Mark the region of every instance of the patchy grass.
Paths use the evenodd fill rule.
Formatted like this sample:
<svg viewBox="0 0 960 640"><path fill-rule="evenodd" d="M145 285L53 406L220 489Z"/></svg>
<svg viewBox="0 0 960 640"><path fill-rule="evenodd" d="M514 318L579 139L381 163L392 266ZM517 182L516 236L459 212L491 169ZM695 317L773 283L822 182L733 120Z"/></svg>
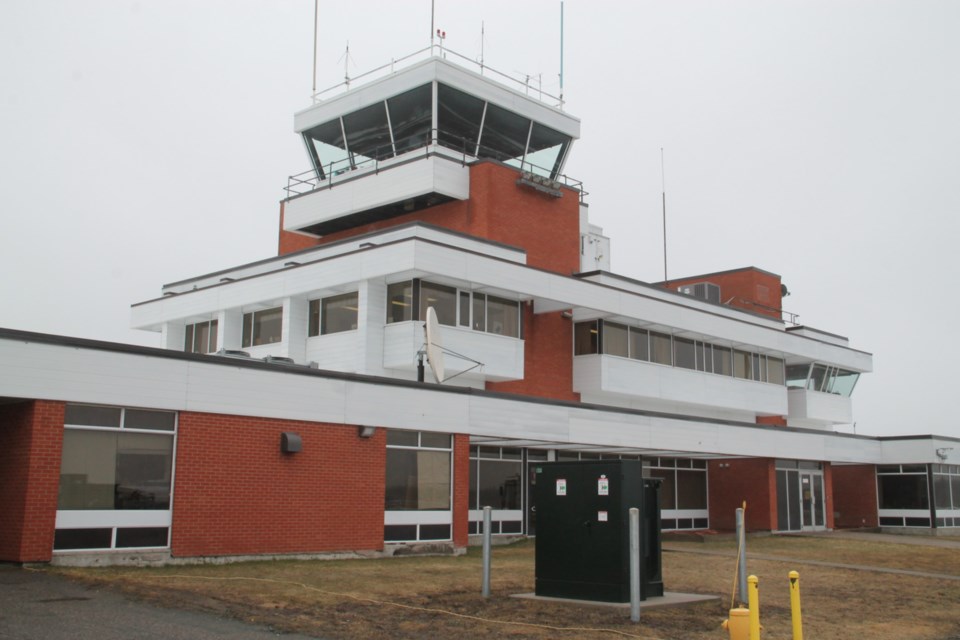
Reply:
<svg viewBox="0 0 960 640"><path fill-rule="evenodd" d="M511 594L534 591L533 541L493 549L492 598L480 597L481 562L479 548L462 557L412 557L361 560L256 562L225 565L152 568L58 569L61 573L166 606L204 610L291 631L335 639L464 639L482 637L529 638L594 638L631 637L694 640L727 638L719 626L729 606L735 560L729 557L683 552L687 550L736 551L734 542L670 543L662 559L667 590L722 595L723 604L701 604L689 608L643 612L640 625L632 625L625 611L512 599ZM788 571L800 571L806 637L821 640L861 638L884 640L960 638L960 581L845 570L778 561L752 559L747 569L760 578L761 615L765 640L791 639ZM772 556L925 570L960 576L957 550L813 538L751 538L750 552Z"/></svg>

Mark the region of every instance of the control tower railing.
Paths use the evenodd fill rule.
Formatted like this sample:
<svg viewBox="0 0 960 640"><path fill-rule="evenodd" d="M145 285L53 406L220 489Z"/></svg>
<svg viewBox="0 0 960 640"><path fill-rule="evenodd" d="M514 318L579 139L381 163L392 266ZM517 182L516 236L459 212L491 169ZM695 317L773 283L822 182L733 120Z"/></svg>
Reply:
<svg viewBox="0 0 960 640"><path fill-rule="evenodd" d="M353 77L346 75L344 81L312 94L313 103L317 104L333 96L339 91L348 90L354 81L368 81L394 73L398 65L402 66L432 57L437 56L484 75L490 75L508 86L524 93L556 108L563 109L564 101L562 96L555 96L543 90L538 76L526 75L522 80L494 69L482 63L440 45L433 45L396 59L374 69ZM531 83L537 79L536 86Z"/></svg>
<svg viewBox="0 0 960 640"><path fill-rule="evenodd" d="M563 174L550 175L552 170L513 158L503 158L501 153L470 140L460 139L438 130L432 130L429 136L423 133L377 147L367 155L354 154L350 157L321 165L320 170L312 169L290 176L285 190L289 198L321 189L333 188L337 183L369 173L377 173L419 157L438 156L465 165L481 159L491 159L552 182L555 188L566 187L577 192L582 203L587 193L583 188L583 183ZM396 149L404 149L399 154Z"/></svg>

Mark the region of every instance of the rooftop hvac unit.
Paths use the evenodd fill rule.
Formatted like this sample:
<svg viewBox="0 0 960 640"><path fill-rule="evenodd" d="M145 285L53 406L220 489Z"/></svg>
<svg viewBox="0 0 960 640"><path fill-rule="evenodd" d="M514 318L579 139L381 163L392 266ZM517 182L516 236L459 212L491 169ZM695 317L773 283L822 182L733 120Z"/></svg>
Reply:
<svg viewBox="0 0 960 640"><path fill-rule="evenodd" d="M684 294L718 304L721 302L720 287L715 284L707 282L679 286L678 291Z"/></svg>

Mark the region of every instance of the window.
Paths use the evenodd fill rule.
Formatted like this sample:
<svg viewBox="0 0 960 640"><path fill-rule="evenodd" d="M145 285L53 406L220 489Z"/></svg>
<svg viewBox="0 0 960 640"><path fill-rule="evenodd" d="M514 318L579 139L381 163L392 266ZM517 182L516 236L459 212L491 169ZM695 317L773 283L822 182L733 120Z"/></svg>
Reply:
<svg viewBox="0 0 960 640"><path fill-rule="evenodd" d="M735 349L733 352L733 375L738 378L745 379L751 379L751 354L747 352Z"/></svg>
<svg viewBox="0 0 960 640"><path fill-rule="evenodd" d="M701 460L666 458L644 458L645 467L649 461L649 474L653 477L661 479L661 488L662 528L667 529L680 529L703 528L708 527L707 474L705 461Z"/></svg>
<svg viewBox="0 0 960 640"><path fill-rule="evenodd" d="M420 148L426 145L430 137L432 122L431 108L432 96L432 87L429 83L391 98L387 100L389 119L392 129L397 155L409 150Z"/></svg>
<svg viewBox="0 0 960 640"><path fill-rule="evenodd" d="M849 397L852 393L859 377L859 373L820 363L808 363L810 364L786 365L786 385L791 388L805 388L809 391L828 393ZM782 366L782 361L777 360L778 366ZM775 359L770 359L771 363Z"/></svg>
<svg viewBox="0 0 960 640"><path fill-rule="evenodd" d="M387 318L387 323L401 322L413 320L414 298L413 300L414 281L405 281L388 285L387 297L388 295Z"/></svg>
<svg viewBox="0 0 960 640"><path fill-rule="evenodd" d="M714 373L721 375L732 376L733 372L732 357L732 350L728 347L722 347L717 345L713 345L713 353Z"/></svg>
<svg viewBox="0 0 960 640"><path fill-rule="evenodd" d="M520 449L480 447L473 447L471 451L471 472L470 509L481 509L487 505L496 510L520 510L522 493L522 466Z"/></svg>
<svg viewBox="0 0 960 640"><path fill-rule="evenodd" d="M212 320L186 325L184 345L184 351L191 353L198 353L205 354L217 351L218 329L218 320Z"/></svg>
<svg viewBox="0 0 960 640"><path fill-rule="evenodd" d="M492 296L487 296L487 305L486 332L513 337L520 337L520 318L518 302Z"/></svg>
<svg viewBox="0 0 960 640"><path fill-rule="evenodd" d="M357 329L358 315L358 293L354 292L311 301L310 301L308 336L324 335Z"/></svg>
<svg viewBox="0 0 960 640"><path fill-rule="evenodd" d="M388 323L415 319L410 312L414 308L418 309L419 319L425 319L427 308L434 307L439 325L458 326L474 330L517 338L522 337L522 327L521 304L517 301L423 281L415 280L388 285L389 304L387 314Z"/></svg>
<svg viewBox="0 0 960 640"><path fill-rule="evenodd" d="M167 547L172 481L174 433L176 428L176 416L174 412L70 404L66 407L58 500L58 528L55 534L54 550L148 547ZM94 518L103 524L91 527L91 517L82 512L99 512ZM112 515L108 512L132 512L145 515Z"/></svg>
<svg viewBox="0 0 960 640"><path fill-rule="evenodd" d="M419 319L426 319L427 308L434 307L439 325L456 326L457 310L457 288L426 282L420 282L420 300Z"/></svg>
<svg viewBox="0 0 960 640"><path fill-rule="evenodd" d="M282 307L278 307L259 311L245 313L243 317L243 324L242 347L248 347L274 343L281 341L282 337Z"/></svg>
<svg viewBox="0 0 960 640"><path fill-rule="evenodd" d="M450 540L452 531L451 489L452 483L452 437L448 434L393 430L388 430L386 456L385 519L384 535L387 542L430 540Z"/></svg>
<svg viewBox="0 0 960 640"><path fill-rule="evenodd" d="M926 465L886 465L877 467L878 501L879 509L896 510L916 510L929 508L929 501Z"/></svg>
<svg viewBox="0 0 960 640"><path fill-rule="evenodd" d="M770 356L768 356L767 359L768 382L773 384L784 385L785 380L784 375L784 360Z"/></svg>
<svg viewBox="0 0 960 640"><path fill-rule="evenodd" d="M446 434L433 434L390 430L387 435L385 510L449 510L451 503L450 491L451 483L451 437Z"/></svg>
<svg viewBox="0 0 960 640"><path fill-rule="evenodd" d="M472 326L473 330L482 331L486 331L486 297L484 294L472 293ZM461 295L469 295L465 291Z"/></svg>
<svg viewBox="0 0 960 640"><path fill-rule="evenodd" d="M647 330L630 327L629 330L629 358L647 361L650 359L649 339L649 334Z"/></svg>
<svg viewBox="0 0 960 640"><path fill-rule="evenodd" d="M695 344L693 340L674 337L673 341L674 351L674 365L681 368L692 369L696 369L696 361Z"/></svg>
<svg viewBox="0 0 960 640"><path fill-rule="evenodd" d="M672 365L672 352L671 335L654 332L650 332L651 352L651 356L650 360L659 364Z"/></svg>
<svg viewBox="0 0 960 640"><path fill-rule="evenodd" d="M598 321L583 322L576 323L574 327L574 355L582 355L595 354L599 352L599 336Z"/></svg>
<svg viewBox="0 0 960 640"><path fill-rule="evenodd" d="M606 354L624 357L628 357L629 353L628 328L624 325L606 322L603 322L603 352Z"/></svg>

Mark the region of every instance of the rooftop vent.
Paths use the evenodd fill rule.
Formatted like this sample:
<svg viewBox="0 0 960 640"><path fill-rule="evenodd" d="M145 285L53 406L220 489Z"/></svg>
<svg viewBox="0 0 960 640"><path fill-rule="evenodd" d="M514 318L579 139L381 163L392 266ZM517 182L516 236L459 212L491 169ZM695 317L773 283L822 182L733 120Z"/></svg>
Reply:
<svg viewBox="0 0 960 640"><path fill-rule="evenodd" d="M295 363L294 359L288 357L276 356L267 356L263 358L263 362L274 364L294 365Z"/></svg>
<svg viewBox="0 0 960 640"><path fill-rule="evenodd" d="M715 284L707 282L697 283L678 286L678 292L717 304L721 303L720 287Z"/></svg>
<svg viewBox="0 0 960 640"><path fill-rule="evenodd" d="M250 358L250 354L246 352L241 350L229 349L221 349L216 352L213 355L228 357L241 358Z"/></svg>

